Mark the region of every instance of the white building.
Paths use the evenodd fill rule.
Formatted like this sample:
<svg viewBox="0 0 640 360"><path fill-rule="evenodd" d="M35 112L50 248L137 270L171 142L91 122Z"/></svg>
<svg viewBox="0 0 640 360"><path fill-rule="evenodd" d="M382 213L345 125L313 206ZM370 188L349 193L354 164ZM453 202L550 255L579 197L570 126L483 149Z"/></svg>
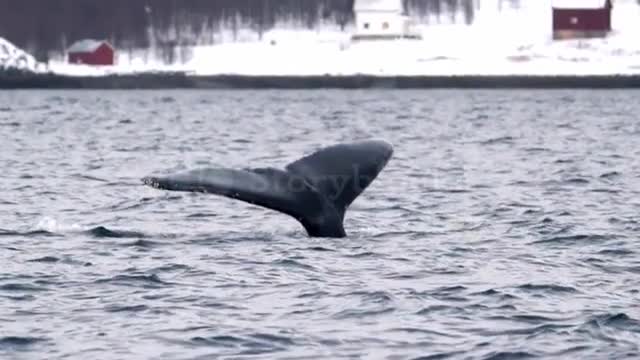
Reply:
<svg viewBox="0 0 640 360"><path fill-rule="evenodd" d="M352 36L352 40L360 40L397 39L404 38L419 39L421 36L413 31L413 24L410 18L406 14L402 0L355 0L354 4L354 8L356 28Z"/></svg>

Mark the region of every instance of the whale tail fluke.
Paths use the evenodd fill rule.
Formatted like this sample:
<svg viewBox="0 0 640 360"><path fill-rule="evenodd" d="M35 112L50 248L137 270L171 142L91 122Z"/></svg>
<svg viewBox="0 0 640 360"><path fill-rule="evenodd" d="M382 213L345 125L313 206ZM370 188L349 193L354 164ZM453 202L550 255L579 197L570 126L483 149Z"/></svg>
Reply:
<svg viewBox="0 0 640 360"><path fill-rule="evenodd" d="M393 148L389 143L379 140L370 140L352 143L335 145L321 149L286 166L285 171L273 168L237 169L218 168L200 169L163 177L146 177L142 179L144 184L160 189L178 191L199 192L219 195L243 201L287 214L297 219L305 228L310 236L333 237L341 237L346 235L343 226L344 215L349 206L371 183L385 166L393 153Z"/></svg>

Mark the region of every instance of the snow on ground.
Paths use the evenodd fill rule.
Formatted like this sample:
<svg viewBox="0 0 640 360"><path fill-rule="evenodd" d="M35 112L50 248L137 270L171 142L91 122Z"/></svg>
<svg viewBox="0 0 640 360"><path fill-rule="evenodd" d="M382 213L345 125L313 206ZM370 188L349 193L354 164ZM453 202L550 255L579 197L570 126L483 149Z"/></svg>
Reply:
<svg viewBox="0 0 640 360"><path fill-rule="evenodd" d="M640 74L640 8L635 0L616 0L612 14L613 31L607 38L553 41L551 37L551 0L523 0L520 8L498 8L498 2L483 2L471 25L452 24L420 25L423 41L405 40L349 43L350 28L343 32L332 28L317 31L280 28L266 33L261 40L222 43L217 45L199 46L189 49L190 59L167 66L157 59L145 59L143 51L120 55L116 66L103 68L55 63L50 64L52 71L72 75L102 75L110 73L128 73L150 71L183 71L200 75L231 74L258 75L339 75L362 74L387 75L546 75L569 74L587 75L592 74Z"/></svg>
<svg viewBox="0 0 640 360"><path fill-rule="evenodd" d="M4 38L0 37L0 70L11 69L15 69L35 71L39 64L33 56L18 48Z"/></svg>

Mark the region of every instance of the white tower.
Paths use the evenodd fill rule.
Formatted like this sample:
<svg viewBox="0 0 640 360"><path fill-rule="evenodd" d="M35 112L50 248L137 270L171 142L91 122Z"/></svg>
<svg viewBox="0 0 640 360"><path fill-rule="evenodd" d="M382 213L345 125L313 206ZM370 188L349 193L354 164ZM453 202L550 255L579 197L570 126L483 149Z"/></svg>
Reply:
<svg viewBox="0 0 640 360"><path fill-rule="evenodd" d="M355 0L354 5L356 28L352 38L354 40L377 40L388 39L411 38L418 39L419 35L412 32L412 23L408 16L406 16L402 0Z"/></svg>

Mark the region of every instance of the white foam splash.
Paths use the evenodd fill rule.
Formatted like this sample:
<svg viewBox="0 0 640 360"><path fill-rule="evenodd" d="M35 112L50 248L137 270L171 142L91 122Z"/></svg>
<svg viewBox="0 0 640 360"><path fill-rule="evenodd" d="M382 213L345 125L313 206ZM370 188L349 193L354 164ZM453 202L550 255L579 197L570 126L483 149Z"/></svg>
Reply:
<svg viewBox="0 0 640 360"><path fill-rule="evenodd" d="M62 223L55 219L51 217L44 217L39 220L35 227L35 231L45 231L53 233L62 233L77 232L86 231L83 227L78 224L68 224Z"/></svg>

